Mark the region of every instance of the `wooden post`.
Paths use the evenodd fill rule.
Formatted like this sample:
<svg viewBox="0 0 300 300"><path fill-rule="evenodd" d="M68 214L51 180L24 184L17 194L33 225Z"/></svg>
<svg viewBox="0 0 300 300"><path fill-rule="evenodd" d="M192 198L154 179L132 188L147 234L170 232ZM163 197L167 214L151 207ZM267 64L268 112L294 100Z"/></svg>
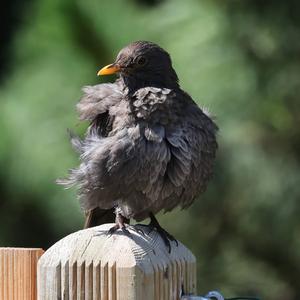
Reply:
<svg viewBox="0 0 300 300"><path fill-rule="evenodd" d="M106 224L76 232L62 239L45 252L38 264L38 300L63 299L78 300L82 299L87 300L175 300L180 299L180 293L183 286L185 293L196 293L196 260L192 253L179 242L177 247L174 241L172 242L171 254L155 230L149 234L141 235L130 229L131 237L127 236L120 230L108 237L107 231L114 224Z"/></svg>
<svg viewBox="0 0 300 300"><path fill-rule="evenodd" d="M36 288L37 266L37 262L39 258L43 253L42 249L14 248L0 248L0 300L36 300L37 291Z"/></svg>

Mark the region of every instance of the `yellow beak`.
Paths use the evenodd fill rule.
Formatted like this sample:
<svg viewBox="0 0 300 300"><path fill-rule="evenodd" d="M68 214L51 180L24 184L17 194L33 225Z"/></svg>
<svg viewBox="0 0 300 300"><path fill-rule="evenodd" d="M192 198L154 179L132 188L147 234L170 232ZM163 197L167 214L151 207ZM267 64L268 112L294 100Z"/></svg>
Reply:
<svg viewBox="0 0 300 300"><path fill-rule="evenodd" d="M109 64L111 65L108 65L104 67L100 70L98 71L97 76L104 75L108 75L118 73L116 72L120 71L120 67L119 67L114 64Z"/></svg>

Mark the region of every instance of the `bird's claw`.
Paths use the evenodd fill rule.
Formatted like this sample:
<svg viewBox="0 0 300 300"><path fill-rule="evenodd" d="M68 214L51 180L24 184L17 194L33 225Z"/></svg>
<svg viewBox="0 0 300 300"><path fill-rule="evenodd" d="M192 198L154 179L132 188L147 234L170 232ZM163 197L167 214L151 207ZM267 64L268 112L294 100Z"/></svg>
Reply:
<svg viewBox="0 0 300 300"><path fill-rule="evenodd" d="M164 229L162 228L153 214L150 214L151 221L150 222L149 227L151 228L149 232L149 234L152 230L156 230L157 232L160 236L168 249L168 252L171 253L171 243L169 243L174 241L176 244L177 247L178 245L178 241L169 233Z"/></svg>
<svg viewBox="0 0 300 300"><path fill-rule="evenodd" d="M156 230L158 234L159 234L167 248L168 248L168 252L171 253L171 242L173 242L173 240L176 244L176 246L178 246L178 242L174 237L161 227L155 227L151 230Z"/></svg>
<svg viewBox="0 0 300 300"><path fill-rule="evenodd" d="M123 226L121 229L124 234L130 236L131 236L131 235L130 231L125 227L127 226Z"/></svg>
<svg viewBox="0 0 300 300"><path fill-rule="evenodd" d="M178 245L178 241L169 233L164 229L162 228L153 214L151 212L150 217L151 221L150 221L149 225L142 224L138 224L131 226L130 225L125 223L124 220L125 219L122 215L118 214L116 214L116 224L108 230L108 232L109 236L110 236L115 233L118 229L121 229L124 234L128 236L132 236L129 230L127 229L130 229L141 235L145 236L145 231L138 227L143 227L148 229L147 235L148 235L154 230L159 234L167 248L169 253L171 253L171 242L175 242L177 247Z"/></svg>
<svg viewBox="0 0 300 300"><path fill-rule="evenodd" d="M178 245L178 241L170 234L164 229L162 228L158 222L153 214L150 214L151 221L150 222L148 225L144 224L138 224L133 227L135 227L137 226L146 228L147 229L147 233L146 230L139 229L135 231L139 232L137 233L142 233L145 237L145 232L146 232L148 236L154 230L159 234L167 248L169 253L171 252L171 243L169 243L174 241L176 244L177 247Z"/></svg>
<svg viewBox="0 0 300 300"><path fill-rule="evenodd" d="M115 225L108 230L108 235L110 236L116 232L119 228L119 227L117 224Z"/></svg>
<svg viewBox="0 0 300 300"><path fill-rule="evenodd" d="M119 226L121 225L118 224L116 224L108 230L108 235L110 236L115 233L118 229L121 229L124 234L130 236L131 236L131 235L130 231L126 228L126 225Z"/></svg>

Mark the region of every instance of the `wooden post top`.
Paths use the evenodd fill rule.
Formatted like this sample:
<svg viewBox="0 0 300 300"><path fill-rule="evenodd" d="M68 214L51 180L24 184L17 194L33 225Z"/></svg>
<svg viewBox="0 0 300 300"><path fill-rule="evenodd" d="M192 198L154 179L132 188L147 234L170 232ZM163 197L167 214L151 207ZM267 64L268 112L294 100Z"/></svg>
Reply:
<svg viewBox="0 0 300 300"><path fill-rule="evenodd" d="M122 300L141 299L145 300L156 299L179 299L180 292L183 286L186 293L196 293L196 261L194 255L179 241L177 247L174 241L170 253L157 232L153 231L149 234L142 235L130 229L131 236L127 236L120 230L110 236L106 232L115 224L106 224L73 233L59 241L46 251L39 261L38 268L38 299L114 299ZM142 227L147 233L147 228Z"/></svg>

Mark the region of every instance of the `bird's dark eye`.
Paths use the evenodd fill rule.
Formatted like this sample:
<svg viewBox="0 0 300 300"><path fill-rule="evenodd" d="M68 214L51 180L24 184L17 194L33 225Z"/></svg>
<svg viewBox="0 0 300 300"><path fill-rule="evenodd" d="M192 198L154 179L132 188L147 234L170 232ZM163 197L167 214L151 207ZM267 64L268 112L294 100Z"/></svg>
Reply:
<svg viewBox="0 0 300 300"><path fill-rule="evenodd" d="M141 66L145 65L147 61L145 57L143 56L141 56L137 58L137 64Z"/></svg>

